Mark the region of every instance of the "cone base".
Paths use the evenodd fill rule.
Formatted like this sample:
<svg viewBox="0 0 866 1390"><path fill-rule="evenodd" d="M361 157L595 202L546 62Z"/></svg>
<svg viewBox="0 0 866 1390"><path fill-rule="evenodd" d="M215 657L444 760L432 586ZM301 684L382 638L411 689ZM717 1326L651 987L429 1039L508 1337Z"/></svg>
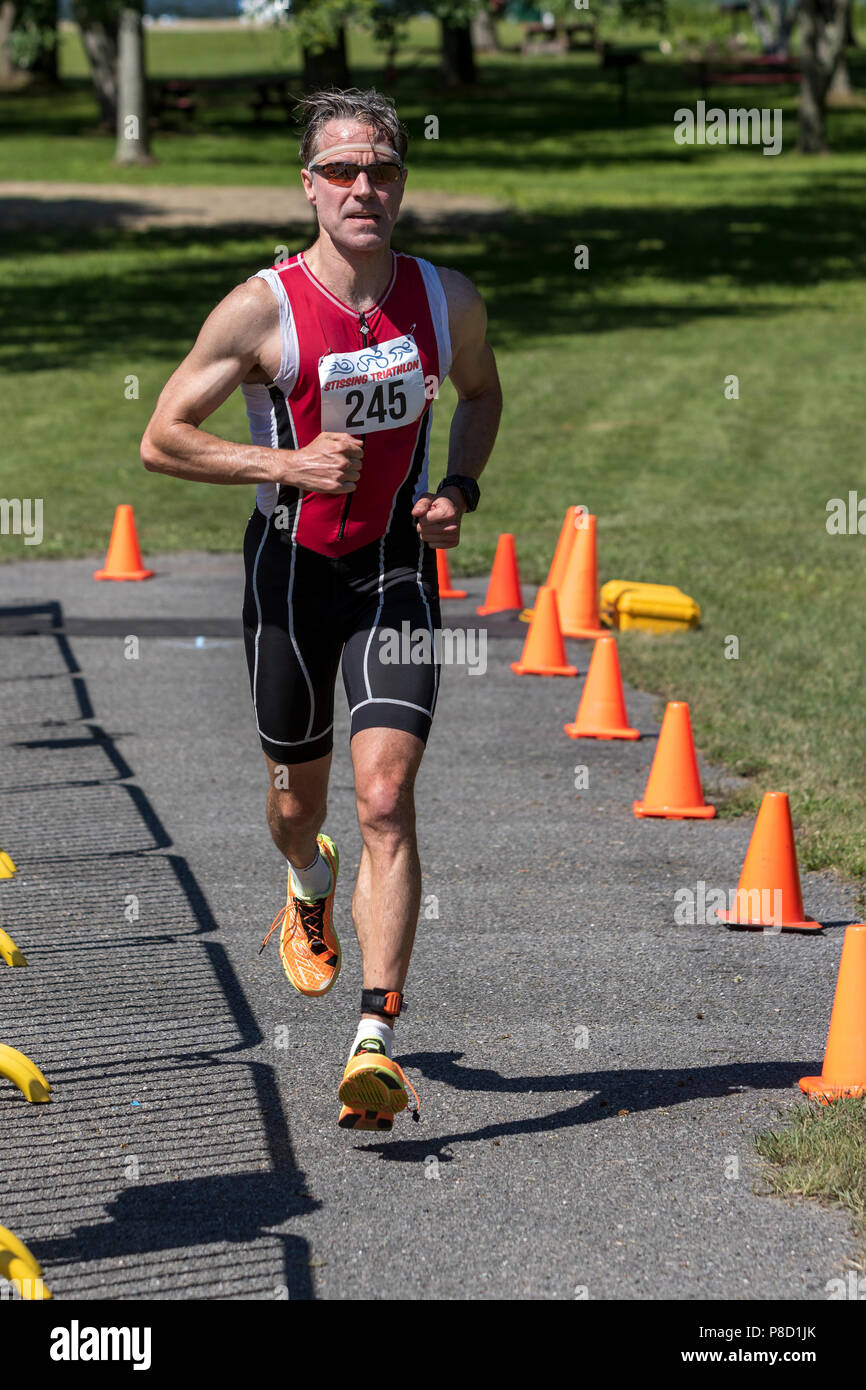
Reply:
<svg viewBox="0 0 866 1390"><path fill-rule="evenodd" d="M519 675L560 676L574 677L578 675L578 669L572 666L554 667L533 667L525 666L520 662L511 663L511 670Z"/></svg>
<svg viewBox="0 0 866 1390"><path fill-rule="evenodd" d="M648 806L645 801L636 801L631 804L635 814L639 817L652 816L659 816L666 820L712 820L717 810L712 806Z"/></svg>
<svg viewBox="0 0 866 1390"><path fill-rule="evenodd" d="M801 921L784 922L780 924L773 922L766 922L740 919L735 909L716 909L716 915L720 921L735 929L752 930L763 930L767 928L778 928L783 931L823 931L823 925L814 919L805 919Z"/></svg>
<svg viewBox="0 0 866 1390"><path fill-rule="evenodd" d="M810 1098L825 1104L841 1098L861 1096L866 1095L866 1082L848 1084L831 1082L821 1077L806 1077L799 1080L799 1086Z"/></svg>
<svg viewBox="0 0 866 1390"><path fill-rule="evenodd" d="M711 805L684 807L651 806L644 802L637 801L632 804L635 817L642 818L655 817L659 818L680 819L692 818L707 819L716 817L716 807Z"/></svg>
<svg viewBox="0 0 866 1390"><path fill-rule="evenodd" d="M583 737L604 740L636 740L641 737L640 732L634 729L626 727L612 730L585 728L580 727L576 722L564 725L565 734L574 739Z"/></svg>
<svg viewBox="0 0 866 1390"><path fill-rule="evenodd" d="M439 598L447 600L450 599L462 599L468 596L467 591L464 591L453 589L447 590L439 590Z"/></svg>
<svg viewBox="0 0 866 1390"><path fill-rule="evenodd" d="M94 580L100 580L129 581L138 581L145 580L153 576L155 572L151 570L142 569L136 571L115 573L104 570L94 572Z"/></svg>
<svg viewBox="0 0 866 1390"><path fill-rule="evenodd" d="M519 613L520 609L518 605L506 607L501 607L497 606L491 607L484 605L475 609L477 614L483 616L489 616L509 613L514 614Z"/></svg>
<svg viewBox="0 0 866 1390"><path fill-rule="evenodd" d="M611 635L609 630L601 627L595 628L569 628L563 627L562 630L563 637L577 639L595 640L599 637Z"/></svg>

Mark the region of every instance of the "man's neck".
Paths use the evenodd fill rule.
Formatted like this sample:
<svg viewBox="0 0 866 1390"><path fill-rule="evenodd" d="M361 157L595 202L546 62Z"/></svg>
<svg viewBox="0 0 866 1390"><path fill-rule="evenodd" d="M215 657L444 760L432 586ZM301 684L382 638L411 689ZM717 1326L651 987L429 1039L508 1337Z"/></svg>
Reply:
<svg viewBox="0 0 866 1390"><path fill-rule="evenodd" d="M392 252L389 246L367 252L354 253L350 257L327 239L321 236L304 254L304 259L312 272L333 294L359 311L372 307L381 297L388 285L392 271Z"/></svg>

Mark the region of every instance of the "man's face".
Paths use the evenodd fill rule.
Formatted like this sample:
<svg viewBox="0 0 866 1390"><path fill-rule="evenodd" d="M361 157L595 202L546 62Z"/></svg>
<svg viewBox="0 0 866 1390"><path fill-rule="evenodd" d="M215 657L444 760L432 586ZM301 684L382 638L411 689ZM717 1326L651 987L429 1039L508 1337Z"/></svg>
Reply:
<svg viewBox="0 0 866 1390"><path fill-rule="evenodd" d="M376 135L374 128L359 122L335 120L323 127L316 148L321 152L345 145L363 144L366 148L330 154L326 163L351 162L362 167L352 187L343 187L329 183L321 174L302 169L302 180L307 197L316 210L320 229L326 232L334 243L350 250L374 250L389 244L392 229L398 217L407 175L405 167L395 182L375 186L363 171L363 166L377 162L392 162L386 154L374 152L373 145L386 145L390 142Z"/></svg>

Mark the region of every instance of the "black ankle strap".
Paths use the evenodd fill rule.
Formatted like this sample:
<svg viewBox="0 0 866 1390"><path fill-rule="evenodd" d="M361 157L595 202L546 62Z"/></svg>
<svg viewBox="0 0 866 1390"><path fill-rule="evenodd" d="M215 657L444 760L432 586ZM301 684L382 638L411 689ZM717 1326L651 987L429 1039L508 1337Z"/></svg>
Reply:
<svg viewBox="0 0 866 1390"><path fill-rule="evenodd" d="M380 989L363 989L361 1002L362 1011L378 1014L387 1019L397 1018L405 1007L402 994L395 991L387 991Z"/></svg>

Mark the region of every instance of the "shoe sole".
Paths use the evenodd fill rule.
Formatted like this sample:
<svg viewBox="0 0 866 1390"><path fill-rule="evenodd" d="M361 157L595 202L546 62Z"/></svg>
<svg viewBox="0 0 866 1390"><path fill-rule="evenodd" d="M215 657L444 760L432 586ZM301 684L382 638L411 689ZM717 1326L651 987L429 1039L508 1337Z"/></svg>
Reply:
<svg viewBox="0 0 866 1390"><path fill-rule="evenodd" d="M339 1128L360 1131L391 1132L393 1126L393 1115L375 1110L357 1110L347 1106L343 1106L338 1121Z"/></svg>
<svg viewBox="0 0 866 1390"><path fill-rule="evenodd" d="M370 1110L394 1115L405 1109L408 1103L406 1090L393 1070L387 1066L387 1059L375 1059L368 1054L367 1058L359 1057L351 1060L339 1089L339 1097L344 1105L355 1110Z"/></svg>
<svg viewBox="0 0 866 1390"><path fill-rule="evenodd" d="M300 986L292 977L281 951L280 956L285 975L294 989L305 997L315 998L324 996L332 989L340 973L342 960L342 952L338 936L332 924L331 930L336 946L337 961L330 980L323 988L313 990ZM339 868L339 854L335 843L327 836L320 836L326 842L333 856L333 892L335 893Z"/></svg>

